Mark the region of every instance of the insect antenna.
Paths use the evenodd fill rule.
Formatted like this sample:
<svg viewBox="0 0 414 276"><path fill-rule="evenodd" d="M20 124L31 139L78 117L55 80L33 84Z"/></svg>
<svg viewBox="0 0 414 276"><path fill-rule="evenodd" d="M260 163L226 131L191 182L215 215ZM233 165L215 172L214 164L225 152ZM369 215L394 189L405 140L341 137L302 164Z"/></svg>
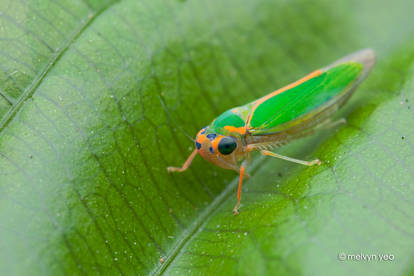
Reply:
<svg viewBox="0 0 414 276"><path fill-rule="evenodd" d="M164 110L167 115L167 116L172 122L175 126L177 126L180 131L189 139L194 143L195 141L195 139L190 135L178 124L170 113L161 95L158 95L162 106Z"/></svg>

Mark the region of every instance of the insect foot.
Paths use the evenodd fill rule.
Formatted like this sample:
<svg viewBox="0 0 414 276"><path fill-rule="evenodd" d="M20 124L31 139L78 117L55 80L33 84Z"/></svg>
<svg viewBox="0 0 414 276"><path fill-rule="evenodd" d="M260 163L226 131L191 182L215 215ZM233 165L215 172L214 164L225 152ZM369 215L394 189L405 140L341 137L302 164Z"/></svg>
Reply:
<svg viewBox="0 0 414 276"><path fill-rule="evenodd" d="M316 159L312 161L313 164L311 165L316 165L314 164L319 165L320 165L323 163L318 159Z"/></svg>

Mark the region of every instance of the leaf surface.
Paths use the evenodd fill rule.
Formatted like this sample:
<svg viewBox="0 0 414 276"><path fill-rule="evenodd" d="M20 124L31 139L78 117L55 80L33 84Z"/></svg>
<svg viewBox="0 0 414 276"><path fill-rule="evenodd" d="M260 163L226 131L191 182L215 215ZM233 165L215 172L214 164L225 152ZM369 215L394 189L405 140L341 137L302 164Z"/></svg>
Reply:
<svg viewBox="0 0 414 276"><path fill-rule="evenodd" d="M408 274L413 271L413 234L412 212L414 171L413 120L414 26L411 19L412 3L408 1L265 1L195 1L160 0L142 1L0 1L0 118L0 275L117 274L217 274L351 274ZM190 153L194 143L187 138L228 108L247 103L347 54L368 46L378 51L378 65L340 115L348 117L348 124L293 144L281 150L285 154L304 159L320 158L325 163L320 167L305 168L277 160L255 159L250 169L251 177L245 184L240 216L233 217L231 210L235 200L234 190L237 178L233 172L221 170L198 158L187 172L173 175L166 172L167 165L180 165ZM338 252L395 255L395 261L337 261Z"/></svg>

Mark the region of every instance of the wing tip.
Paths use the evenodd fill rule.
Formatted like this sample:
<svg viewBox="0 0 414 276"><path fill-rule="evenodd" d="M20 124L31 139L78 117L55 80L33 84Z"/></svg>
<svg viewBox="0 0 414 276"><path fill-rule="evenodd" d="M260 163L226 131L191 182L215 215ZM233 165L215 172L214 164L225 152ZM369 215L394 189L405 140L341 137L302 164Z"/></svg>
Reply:
<svg viewBox="0 0 414 276"><path fill-rule="evenodd" d="M376 62L376 54L374 50L370 48L365 48L348 55L338 60L332 64L324 68L323 69L323 70L327 70L341 63L348 62L357 62L362 64L363 66L362 79L371 71L374 66Z"/></svg>
<svg viewBox="0 0 414 276"><path fill-rule="evenodd" d="M367 74L371 71L374 66L376 62L376 54L374 50L370 48L366 48L354 53L350 58L351 61L359 62L359 63L363 64L363 75Z"/></svg>

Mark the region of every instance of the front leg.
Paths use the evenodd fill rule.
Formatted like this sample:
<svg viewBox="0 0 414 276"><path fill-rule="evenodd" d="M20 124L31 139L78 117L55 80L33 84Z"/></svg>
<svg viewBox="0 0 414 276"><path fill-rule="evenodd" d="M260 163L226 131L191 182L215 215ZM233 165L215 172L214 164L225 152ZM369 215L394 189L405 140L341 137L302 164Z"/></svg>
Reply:
<svg viewBox="0 0 414 276"><path fill-rule="evenodd" d="M240 174L239 178L239 182L237 194L237 202L233 209L233 214L236 215L239 213L238 210L240 204L241 196L242 183L244 175L245 175L245 166L246 168L244 161L243 163L240 167L240 169L239 174Z"/></svg>
<svg viewBox="0 0 414 276"><path fill-rule="evenodd" d="M196 155L197 155L198 151L197 149L194 149L192 153L190 155L185 162L182 167L167 167L168 172L182 172L188 169L188 168L191 164Z"/></svg>

